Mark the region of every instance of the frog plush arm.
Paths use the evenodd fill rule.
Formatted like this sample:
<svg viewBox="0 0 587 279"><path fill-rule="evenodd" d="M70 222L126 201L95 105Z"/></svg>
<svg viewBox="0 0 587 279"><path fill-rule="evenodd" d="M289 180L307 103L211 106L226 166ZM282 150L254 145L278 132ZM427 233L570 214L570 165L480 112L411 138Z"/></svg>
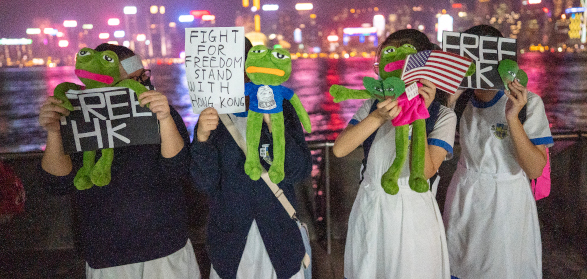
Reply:
<svg viewBox="0 0 587 279"><path fill-rule="evenodd" d="M66 95L66 92L70 90L81 90L83 86L74 83L68 82L58 84L54 90L54 97L62 101L61 106L69 110L69 111L73 111L73 107Z"/></svg>
<svg viewBox="0 0 587 279"><path fill-rule="evenodd" d="M293 106L298 116L300 121L304 128L308 133L311 133L311 125L309 117L307 112L303 106L297 94L294 94L292 98L289 100L290 102Z"/></svg>
<svg viewBox="0 0 587 279"><path fill-rule="evenodd" d="M349 89L343 86L334 84L330 87L329 92L334 98L334 102L336 103L347 100L354 99L368 99L373 97L373 96L367 89L361 90Z"/></svg>

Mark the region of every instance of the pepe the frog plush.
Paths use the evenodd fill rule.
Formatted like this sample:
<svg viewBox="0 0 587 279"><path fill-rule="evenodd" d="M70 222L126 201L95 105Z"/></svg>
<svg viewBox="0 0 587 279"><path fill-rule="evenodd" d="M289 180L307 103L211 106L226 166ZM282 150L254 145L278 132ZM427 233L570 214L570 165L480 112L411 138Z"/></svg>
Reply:
<svg viewBox="0 0 587 279"><path fill-rule="evenodd" d="M250 97L246 134L247 154L244 168L247 175L253 180L259 180L263 168L260 162L258 149L263 121L263 114L269 114L272 129L273 149L273 162L268 172L270 180L277 184L284 179L285 140L284 135L283 99L288 99L293 106L305 130L311 133L311 127L309 117L298 97L292 90L280 85L289 79L291 72L291 57L289 51L282 49L269 49L262 45L251 47L245 65L245 70L251 82L245 84L245 95Z"/></svg>
<svg viewBox="0 0 587 279"><path fill-rule="evenodd" d="M525 88L528 82L528 78L527 74L523 70L519 68L518 63L512 60L508 59L504 59L499 62L498 72L504 84L506 90L509 90L508 83L513 82L511 81L518 80Z"/></svg>
<svg viewBox="0 0 587 279"><path fill-rule="evenodd" d="M379 71L381 80L376 80L370 77L364 77L363 82L365 90L357 90L349 89L339 85L332 85L329 91L334 98L334 103L350 99L361 99L374 98L381 100L388 98L398 99L398 104L402 109L399 115L392 120L395 132L396 156L391 166L384 174L381 179L381 184L386 193L393 195L399 192L398 179L407 157L409 145L409 125L412 124L412 148L409 184L411 189L417 192L426 192L429 188L424 172L426 129L425 120L429 115L423 98L419 95L409 101L405 92L406 84L400 78L408 55L417 53L416 48L408 43L399 47L389 46L384 48L380 53ZM474 71L474 64L470 65L467 75L472 75Z"/></svg>
<svg viewBox="0 0 587 279"><path fill-rule="evenodd" d="M139 95L148 90L142 85L133 79L120 80L119 61L118 56L112 51L108 50L100 52L94 50L90 48L83 48L77 53L75 69L75 74L85 86L67 82L59 84L54 91L54 97L62 101L62 106L71 111L75 110L66 96L66 92L71 89L75 90L101 88L106 87L124 87L132 89L137 94L137 100ZM74 179L74 185L79 190L83 190L91 188L94 184L98 186L104 186L109 184L111 179L111 166L114 156L114 150L111 148L101 149L101 156L96 163L96 151L87 151L83 152L83 165L78 171Z"/></svg>
<svg viewBox="0 0 587 279"><path fill-rule="evenodd" d="M375 98L382 100L389 98L398 99L398 105L403 108L399 115L391 121L395 128L396 155L392 164L381 178L381 184L385 192L392 195L397 194L399 190L398 179L408 154L409 142L409 124L413 124L412 141L412 158L409 181L410 188L417 192L424 192L428 190L428 184L424 175L425 137L426 133L425 120L429 115L422 97L418 96L409 101L404 93L406 84L400 79L405 60L408 55L417 53L416 48L409 44L405 44L399 47L389 46L381 50L379 69L381 80L376 80L370 77L364 77L363 82L366 90L358 90L348 89L339 85L332 85L329 91L335 102L351 99Z"/></svg>

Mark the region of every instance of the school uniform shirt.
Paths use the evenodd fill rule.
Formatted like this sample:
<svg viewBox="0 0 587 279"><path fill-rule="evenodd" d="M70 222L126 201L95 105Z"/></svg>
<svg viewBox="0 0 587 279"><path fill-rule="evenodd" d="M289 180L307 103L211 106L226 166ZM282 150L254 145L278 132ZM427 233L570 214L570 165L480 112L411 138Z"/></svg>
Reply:
<svg viewBox="0 0 587 279"><path fill-rule="evenodd" d="M457 169L453 176L447 192L444 215L452 276L462 279L475 278L542 278L540 231L536 206L527 177L515 158L514 148L505 116L505 108L508 97L500 90L490 102L482 102L473 97L464 110L460 125L460 135L461 153ZM534 93L528 92L527 117L523 126L532 144L552 146L553 141L541 98Z"/></svg>
<svg viewBox="0 0 587 279"><path fill-rule="evenodd" d="M212 133L206 142L200 142L195 138L191 145L192 164L191 173L196 187L208 195L209 207L209 217L207 231L207 245L210 259L213 269L212 278L230 279L235 278L289 278L300 273L302 260L305 254L305 249L300 230L296 222L292 220L263 179L254 181L244 172L245 155L221 121ZM312 168L311 154L308 148L302 128L294 108L288 101L283 101L285 149L285 178L278 185L292 205L296 207L294 184L309 176ZM269 131L267 125L263 122L259 147L267 144L267 157L272 158L272 135ZM246 118L229 115L242 136L246 135ZM260 161L265 169L271 167L262 157Z"/></svg>
<svg viewBox="0 0 587 279"><path fill-rule="evenodd" d="M411 190L408 183L409 175L409 155L407 158L398 181L400 189L396 195L386 194L381 185L381 178L391 165L395 157L395 129L389 120L376 131L376 135L369 152L363 179L350 215L344 257L344 274L347 279L364 278L449 278L448 257L443 224L436 200L431 192L419 193ZM456 123L456 117L453 111L441 105L433 130L428 134L428 144L439 146L452 153ZM368 116L374 98L366 101L351 120L349 124L357 124Z"/></svg>

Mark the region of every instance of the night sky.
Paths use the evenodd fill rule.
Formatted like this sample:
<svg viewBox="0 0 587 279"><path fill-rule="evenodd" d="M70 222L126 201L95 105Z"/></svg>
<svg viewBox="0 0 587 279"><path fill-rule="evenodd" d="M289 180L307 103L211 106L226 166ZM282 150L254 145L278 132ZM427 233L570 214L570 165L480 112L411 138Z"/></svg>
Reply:
<svg viewBox="0 0 587 279"><path fill-rule="evenodd" d="M92 23L96 28L105 27L107 19L113 17L124 18L123 7L131 5L137 6L139 15L148 13L149 7L154 4L165 6L168 21L176 21L180 14L189 14L190 10L207 9L217 16L217 26L229 26L234 25L234 12L242 9L242 0L158 0L154 1L120 0L99 0L95 1L83 0L0 0L0 37L26 37L26 28L38 27L34 18L50 20L55 25L52 27L61 27L64 20L72 19L78 21L78 27L85 23ZM315 4L315 8L313 12L324 18L328 17L330 13L339 11L342 7L356 8L373 6L394 5L400 3L409 3L413 5L424 4L431 5L430 1L422 0L337 0L300 0L299 2L311 2ZM296 1L284 0L261 0L261 4L278 4L282 6L293 6ZM432 1L438 8L449 7L448 0ZM472 2L472 0L465 0L461 2ZM250 0L251 5L254 0Z"/></svg>

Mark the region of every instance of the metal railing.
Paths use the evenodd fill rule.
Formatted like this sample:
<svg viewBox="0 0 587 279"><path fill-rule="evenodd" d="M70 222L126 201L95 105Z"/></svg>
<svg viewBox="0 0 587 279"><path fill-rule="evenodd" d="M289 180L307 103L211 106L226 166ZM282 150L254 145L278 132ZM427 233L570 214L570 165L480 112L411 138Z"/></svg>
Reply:
<svg viewBox="0 0 587 279"><path fill-rule="evenodd" d="M324 168L323 172L324 178L326 212L325 216L326 224L327 253L331 255L332 243L332 235L331 237L332 228L330 194L330 149L334 146L334 142L327 141L325 142L318 141L316 142L310 142L308 146L312 150L323 150L322 154L324 161ZM554 142L567 140L578 141L582 139L587 139L587 132L583 131L571 131L567 132L557 132L552 134ZM458 142L454 143L458 145Z"/></svg>

